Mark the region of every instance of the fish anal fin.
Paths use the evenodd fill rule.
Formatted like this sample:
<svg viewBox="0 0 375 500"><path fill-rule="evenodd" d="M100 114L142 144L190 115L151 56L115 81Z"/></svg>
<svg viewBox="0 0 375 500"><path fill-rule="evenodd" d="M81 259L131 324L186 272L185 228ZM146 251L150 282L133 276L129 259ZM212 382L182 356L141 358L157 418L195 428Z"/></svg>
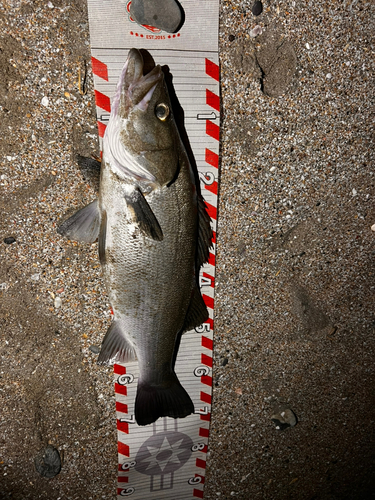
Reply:
<svg viewBox="0 0 375 500"><path fill-rule="evenodd" d="M159 418L165 416L176 418L183 418L194 413L194 406L190 397L179 381L175 373L171 372L170 376L164 380L159 384L154 384L139 380L138 385L135 403L135 418L138 425L147 425L153 423Z"/></svg>
<svg viewBox="0 0 375 500"><path fill-rule="evenodd" d="M110 326L102 342L101 350L97 360L98 364L112 364L115 362L127 362L136 359L136 354L134 346L129 342L120 320L114 320Z"/></svg>
<svg viewBox="0 0 375 500"><path fill-rule="evenodd" d="M183 328L183 331L187 331L200 325L206 321L209 316L208 311L201 294L199 289L196 284L193 290L191 299L186 315Z"/></svg>
<svg viewBox="0 0 375 500"><path fill-rule="evenodd" d="M99 212L97 199L77 212L58 227L57 232L71 240L82 242L91 243L95 242L99 234Z"/></svg>
<svg viewBox="0 0 375 500"><path fill-rule="evenodd" d="M142 192L138 189L134 189L125 195L125 199L133 220L138 226L140 230L144 235L157 241L161 241L163 238L163 233L155 215L152 210Z"/></svg>

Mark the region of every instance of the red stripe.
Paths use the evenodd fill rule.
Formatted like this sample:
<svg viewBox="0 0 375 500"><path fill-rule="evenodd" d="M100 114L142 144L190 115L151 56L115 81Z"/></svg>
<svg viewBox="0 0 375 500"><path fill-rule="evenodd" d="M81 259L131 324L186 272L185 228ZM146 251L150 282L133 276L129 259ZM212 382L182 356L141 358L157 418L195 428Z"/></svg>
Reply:
<svg viewBox="0 0 375 500"><path fill-rule="evenodd" d="M219 141L220 135L220 129L218 125L209 120L206 120L206 134L215 139Z"/></svg>
<svg viewBox="0 0 375 500"><path fill-rule="evenodd" d="M96 105L102 109L108 112L112 111L111 110L111 107L110 98L104 94L96 90L94 91L95 93Z"/></svg>
<svg viewBox="0 0 375 500"><path fill-rule="evenodd" d="M126 422L120 422L118 419L117 421L117 427L118 431L121 431L127 434L129 434L129 424Z"/></svg>
<svg viewBox="0 0 375 500"><path fill-rule="evenodd" d="M203 460L199 458L196 458L196 466L204 469L206 468L206 461Z"/></svg>
<svg viewBox="0 0 375 500"><path fill-rule="evenodd" d="M117 383L114 384L115 391L117 394L121 394L122 395L127 396L127 387L119 384Z"/></svg>
<svg viewBox="0 0 375 500"><path fill-rule="evenodd" d="M212 92L208 89L206 89L206 103L210 106L214 108L215 110L220 111L220 100L219 96Z"/></svg>
<svg viewBox="0 0 375 500"><path fill-rule="evenodd" d="M107 65L103 63L97 59L93 57L92 58L92 69L94 74L107 81L108 81L108 70Z"/></svg>
<svg viewBox="0 0 375 500"><path fill-rule="evenodd" d="M205 185L205 188L214 194L217 195L218 189L218 184L215 180L211 185Z"/></svg>
<svg viewBox="0 0 375 500"><path fill-rule="evenodd" d="M129 446L123 443L119 442L118 443L118 453L124 455L128 457L130 456L129 451Z"/></svg>
<svg viewBox="0 0 375 500"><path fill-rule="evenodd" d="M202 375L204 376L201 376L201 381L202 383L207 385L211 387L212 387L212 377L206 375Z"/></svg>
<svg viewBox="0 0 375 500"><path fill-rule="evenodd" d="M193 496L197 498L203 499L203 490L195 489L193 491Z"/></svg>
<svg viewBox="0 0 375 500"><path fill-rule="evenodd" d="M208 349L213 350L213 340L204 336L202 336L202 340L201 342L202 346Z"/></svg>
<svg viewBox="0 0 375 500"><path fill-rule="evenodd" d="M217 81L219 81L220 72L219 70L219 66L212 61L206 58L205 63L206 74L213 78Z"/></svg>
<svg viewBox="0 0 375 500"><path fill-rule="evenodd" d="M204 421L208 421L209 423L211 416L211 414L209 413L206 415L202 415L201 413L200 418L200 419Z"/></svg>
<svg viewBox="0 0 375 500"><path fill-rule="evenodd" d="M100 137L104 137L104 134L106 129L106 125L99 121L97 121L98 131L98 133Z"/></svg>
<svg viewBox="0 0 375 500"><path fill-rule="evenodd" d="M215 266L215 255L211 253L209 255L208 264ZM213 306L212 307L213 309Z"/></svg>
<svg viewBox="0 0 375 500"><path fill-rule="evenodd" d="M205 323L208 323L210 325L210 329L213 330L213 320L210 318L208 318Z"/></svg>
<svg viewBox="0 0 375 500"><path fill-rule="evenodd" d="M216 220L217 218L217 208L210 204L206 202L205 201L206 209L206 210L208 214L211 218L212 219Z"/></svg>
<svg viewBox="0 0 375 500"><path fill-rule="evenodd" d="M205 154L205 161L210 165L216 168L218 168L219 162L219 158L218 154L217 154L212 151L208 149L206 149Z"/></svg>
<svg viewBox="0 0 375 500"><path fill-rule="evenodd" d="M119 403L121 402L116 401L116 411L124 413L128 413L128 408L127 404Z"/></svg>
<svg viewBox="0 0 375 500"><path fill-rule="evenodd" d="M201 356L201 360L202 364L204 364L210 367L214 366L213 365L213 362L212 357L207 356L207 355L202 353Z"/></svg>
<svg viewBox="0 0 375 500"><path fill-rule="evenodd" d="M211 308L212 310L214 307L214 300L213 298L208 296L209 295L202 294L202 296L207 307ZM208 320L207 321L208 323Z"/></svg>
<svg viewBox="0 0 375 500"><path fill-rule="evenodd" d="M210 437L209 436L209 429L204 428L200 428L199 431L199 436L206 438Z"/></svg>
<svg viewBox="0 0 375 500"><path fill-rule="evenodd" d="M205 484L205 476L197 474L195 474L195 477L197 477L201 478L201 483L199 484Z"/></svg>
<svg viewBox="0 0 375 500"><path fill-rule="evenodd" d="M202 401L206 403L211 404L212 400L212 396L209 394L202 392L201 391L200 396L201 401Z"/></svg>
<svg viewBox="0 0 375 500"><path fill-rule="evenodd" d="M114 373L120 375L126 374L126 367L121 365L115 364L114 365Z"/></svg>
<svg viewBox="0 0 375 500"><path fill-rule="evenodd" d="M118 482L121 483L127 483L129 482L129 478L126 476L118 476Z"/></svg>

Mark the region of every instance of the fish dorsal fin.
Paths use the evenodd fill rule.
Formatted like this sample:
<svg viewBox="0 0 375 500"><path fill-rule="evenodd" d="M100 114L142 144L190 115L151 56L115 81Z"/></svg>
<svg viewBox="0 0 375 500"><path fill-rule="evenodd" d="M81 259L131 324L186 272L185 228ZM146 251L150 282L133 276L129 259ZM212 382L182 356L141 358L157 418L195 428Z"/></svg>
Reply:
<svg viewBox="0 0 375 500"><path fill-rule="evenodd" d="M137 224L141 232L146 236L155 240L159 241L163 240L163 233L156 217L143 194L138 188L136 188L125 194L125 199L133 220L133 222Z"/></svg>
<svg viewBox="0 0 375 500"><path fill-rule="evenodd" d="M191 299L184 322L183 331L187 331L200 325L206 321L208 317L208 313L207 308L203 300L202 296L198 287L196 284L193 290Z"/></svg>
<svg viewBox="0 0 375 500"><path fill-rule="evenodd" d="M99 212L97 199L77 212L58 227L57 232L71 240L82 242L91 243L95 242L99 234Z"/></svg>
<svg viewBox="0 0 375 500"><path fill-rule="evenodd" d="M209 255L209 250L212 246L212 239L213 235L210 223L211 221L206 208L205 203L201 195L198 193L198 222L199 226L198 233L198 241L197 254L196 261L198 270L204 263L208 261Z"/></svg>

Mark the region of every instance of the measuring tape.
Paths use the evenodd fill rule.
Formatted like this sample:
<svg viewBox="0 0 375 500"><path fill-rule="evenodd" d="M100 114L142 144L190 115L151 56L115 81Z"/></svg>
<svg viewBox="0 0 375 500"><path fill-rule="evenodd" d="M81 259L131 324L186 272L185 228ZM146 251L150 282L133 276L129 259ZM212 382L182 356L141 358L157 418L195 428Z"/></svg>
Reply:
<svg viewBox="0 0 375 500"><path fill-rule="evenodd" d="M130 497L135 500L186 500L203 498L208 440L211 410L214 289L220 118L218 47L219 0L206 0L202 2L187 0L181 2L185 13L185 22L178 34L169 34L148 26L140 26L132 20L129 9L130 0L88 0L91 45L98 126L100 145L110 116L111 103L121 71L130 48L142 48L149 51L156 64L168 65L177 97L184 111L184 124L197 165L202 192L212 223L214 238L208 262L201 268L200 275L201 292L209 313L207 322L182 336L175 366L177 377L192 399L195 409L194 414L182 419L164 417L147 426L138 426L134 417L134 405L139 372L137 361L114 365L118 442L118 479L117 498Z"/></svg>

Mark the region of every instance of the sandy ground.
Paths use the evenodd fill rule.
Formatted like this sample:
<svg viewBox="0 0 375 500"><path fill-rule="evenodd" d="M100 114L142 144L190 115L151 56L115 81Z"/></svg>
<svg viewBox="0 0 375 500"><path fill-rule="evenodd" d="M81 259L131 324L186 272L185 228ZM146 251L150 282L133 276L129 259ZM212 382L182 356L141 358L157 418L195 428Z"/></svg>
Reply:
<svg viewBox="0 0 375 500"><path fill-rule="evenodd" d="M214 346L214 399L205 494L206 500L243 499L341 500L374 498L375 485L374 448L374 327L374 259L375 255L374 156L374 54L373 50L374 2L344 0L322 3L307 1L264 2L262 14L256 17L251 13L252 2L221 2L220 37L221 85L223 110ZM78 0L28 1L2 1L0 5L0 324L0 499L94 500L115 498L117 458L112 369L97 366L95 352L110 321L108 301L100 274L96 245L67 244L56 232L59 221L94 199L94 189L75 164L75 155L98 154L86 3ZM34 468L34 459L49 443L58 449L63 459L62 472L52 479L42 478ZM290 409L297 416L297 425L280 430L270 417L288 415Z"/></svg>

